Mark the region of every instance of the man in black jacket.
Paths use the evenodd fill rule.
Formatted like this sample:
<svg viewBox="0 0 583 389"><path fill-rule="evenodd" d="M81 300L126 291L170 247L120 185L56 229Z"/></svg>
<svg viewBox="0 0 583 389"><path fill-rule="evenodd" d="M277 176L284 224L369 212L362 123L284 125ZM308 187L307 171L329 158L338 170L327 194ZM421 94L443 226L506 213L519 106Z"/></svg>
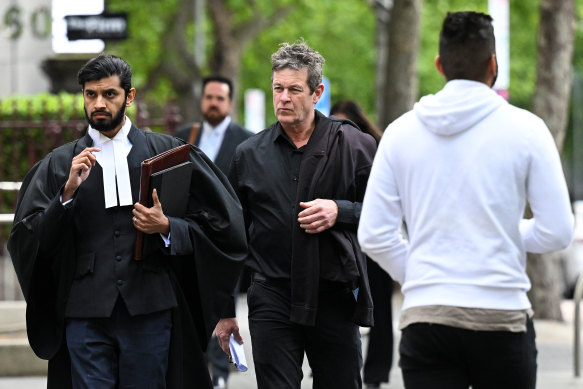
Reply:
<svg viewBox="0 0 583 389"><path fill-rule="evenodd" d="M201 111L204 119L202 123L194 123L177 130L175 136L198 147L220 168L223 173L227 174L231 160L237 146L253 134L231 120L230 113L232 109L233 85L230 79L220 76L210 76L203 79L201 103Z"/></svg>
<svg viewBox="0 0 583 389"><path fill-rule="evenodd" d="M23 181L8 247L27 303L27 328L30 344L38 356L49 361L48 388L210 388L211 384L202 353L223 308L232 303L230 298L246 248L243 220L240 205L225 176L200 151L191 148L192 185L186 214L181 217L166 216L156 193L152 193L154 204L150 209L137 203L140 180L140 164L144 160L184 143L170 136L138 130L124 114L136 94L131 85L131 67L119 57L101 55L88 61L78 73L89 129L84 137L54 150L32 168ZM144 232L150 249L140 262L132 259L136 230Z"/></svg>
<svg viewBox="0 0 583 389"><path fill-rule="evenodd" d="M302 362L305 351L313 372L314 388L354 389L361 387L360 368L362 361L359 325L372 326L372 305L364 257L356 240L356 230L365 189L376 146L374 139L343 119L330 119L314 109L323 92L322 75L323 57L304 42L291 45L285 43L272 57L272 84L274 109L278 120L274 125L239 145L230 168L229 178L242 203L247 229L250 252L245 264L253 271L248 296L249 323L258 388L299 388L302 380ZM216 332L224 350L228 353L228 340L231 333L239 337L236 319L226 317L217 324Z"/></svg>

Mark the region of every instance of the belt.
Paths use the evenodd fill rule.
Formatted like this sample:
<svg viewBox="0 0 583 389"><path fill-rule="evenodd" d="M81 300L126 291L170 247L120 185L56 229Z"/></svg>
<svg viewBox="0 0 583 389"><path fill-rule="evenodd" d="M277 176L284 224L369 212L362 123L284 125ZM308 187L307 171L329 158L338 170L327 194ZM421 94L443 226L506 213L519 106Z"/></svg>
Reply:
<svg viewBox="0 0 583 389"><path fill-rule="evenodd" d="M270 278L259 272L252 272L251 277L252 281L258 281L266 283L275 286L283 287L287 288L291 288L291 280L286 278ZM319 279L319 292L330 291L335 291L343 289L346 289L350 286L344 282L335 281L331 281L324 279Z"/></svg>

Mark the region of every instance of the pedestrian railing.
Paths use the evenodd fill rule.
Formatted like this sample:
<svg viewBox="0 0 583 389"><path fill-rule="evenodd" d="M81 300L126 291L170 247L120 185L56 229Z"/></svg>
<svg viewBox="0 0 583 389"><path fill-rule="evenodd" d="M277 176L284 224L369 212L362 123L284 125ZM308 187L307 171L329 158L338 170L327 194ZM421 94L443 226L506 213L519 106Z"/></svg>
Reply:
<svg viewBox="0 0 583 389"><path fill-rule="evenodd" d="M0 297L0 301L16 301L24 299L8 252L5 242L1 242L4 239L0 239ZM22 182L0 181L0 192L5 191L10 191L17 192L20 188ZM12 225L14 218L14 214L8 213L0 213L0 227Z"/></svg>
<svg viewBox="0 0 583 389"><path fill-rule="evenodd" d="M0 249L0 301L18 301L24 299L13 267L12 262L5 244L3 243ZM0 214L0 225L11 225L14 218L14 214Z"/></svg>

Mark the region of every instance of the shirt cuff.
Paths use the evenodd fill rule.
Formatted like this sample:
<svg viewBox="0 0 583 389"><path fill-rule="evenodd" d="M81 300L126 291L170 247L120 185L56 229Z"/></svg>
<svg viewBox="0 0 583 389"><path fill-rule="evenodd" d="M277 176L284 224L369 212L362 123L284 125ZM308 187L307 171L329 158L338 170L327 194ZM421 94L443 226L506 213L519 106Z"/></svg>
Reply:
<svg viewBox="0 0 583 389"><path fill-rule="evenodd" d="M171 238L171 232L169 232L167 238L164 234L160 233L160 237L161 237L165 244L165 247L170 247L171 243L170 236Z"/></svg>
<svg viewBox="0 0 583 389"><path fill-rule="evenodd" d="M70 199L63 203L62 199L62 195L60 195L60 198L59 198L62 205L65 206L72 202L73 200L73 198Z"/></svg>

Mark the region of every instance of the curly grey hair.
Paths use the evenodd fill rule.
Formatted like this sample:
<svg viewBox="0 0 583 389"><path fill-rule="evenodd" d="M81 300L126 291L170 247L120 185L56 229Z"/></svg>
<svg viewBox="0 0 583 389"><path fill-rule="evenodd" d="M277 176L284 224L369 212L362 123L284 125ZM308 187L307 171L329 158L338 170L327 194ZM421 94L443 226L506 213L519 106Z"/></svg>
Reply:
<svg viewBox="0 0 583 389"><path fill-rule="evenodd" d="M323 57L316 51L307 45L303 39L295 44L282 43L278 51L271 56L272 68L272 74L271 78L273 82L273 73L282 69L288 68L299 71L305 67L308 71L308 77L307 82L310 89L310 93L314 93L315 89L322 83L322 68L325 61Z"/></svg>

